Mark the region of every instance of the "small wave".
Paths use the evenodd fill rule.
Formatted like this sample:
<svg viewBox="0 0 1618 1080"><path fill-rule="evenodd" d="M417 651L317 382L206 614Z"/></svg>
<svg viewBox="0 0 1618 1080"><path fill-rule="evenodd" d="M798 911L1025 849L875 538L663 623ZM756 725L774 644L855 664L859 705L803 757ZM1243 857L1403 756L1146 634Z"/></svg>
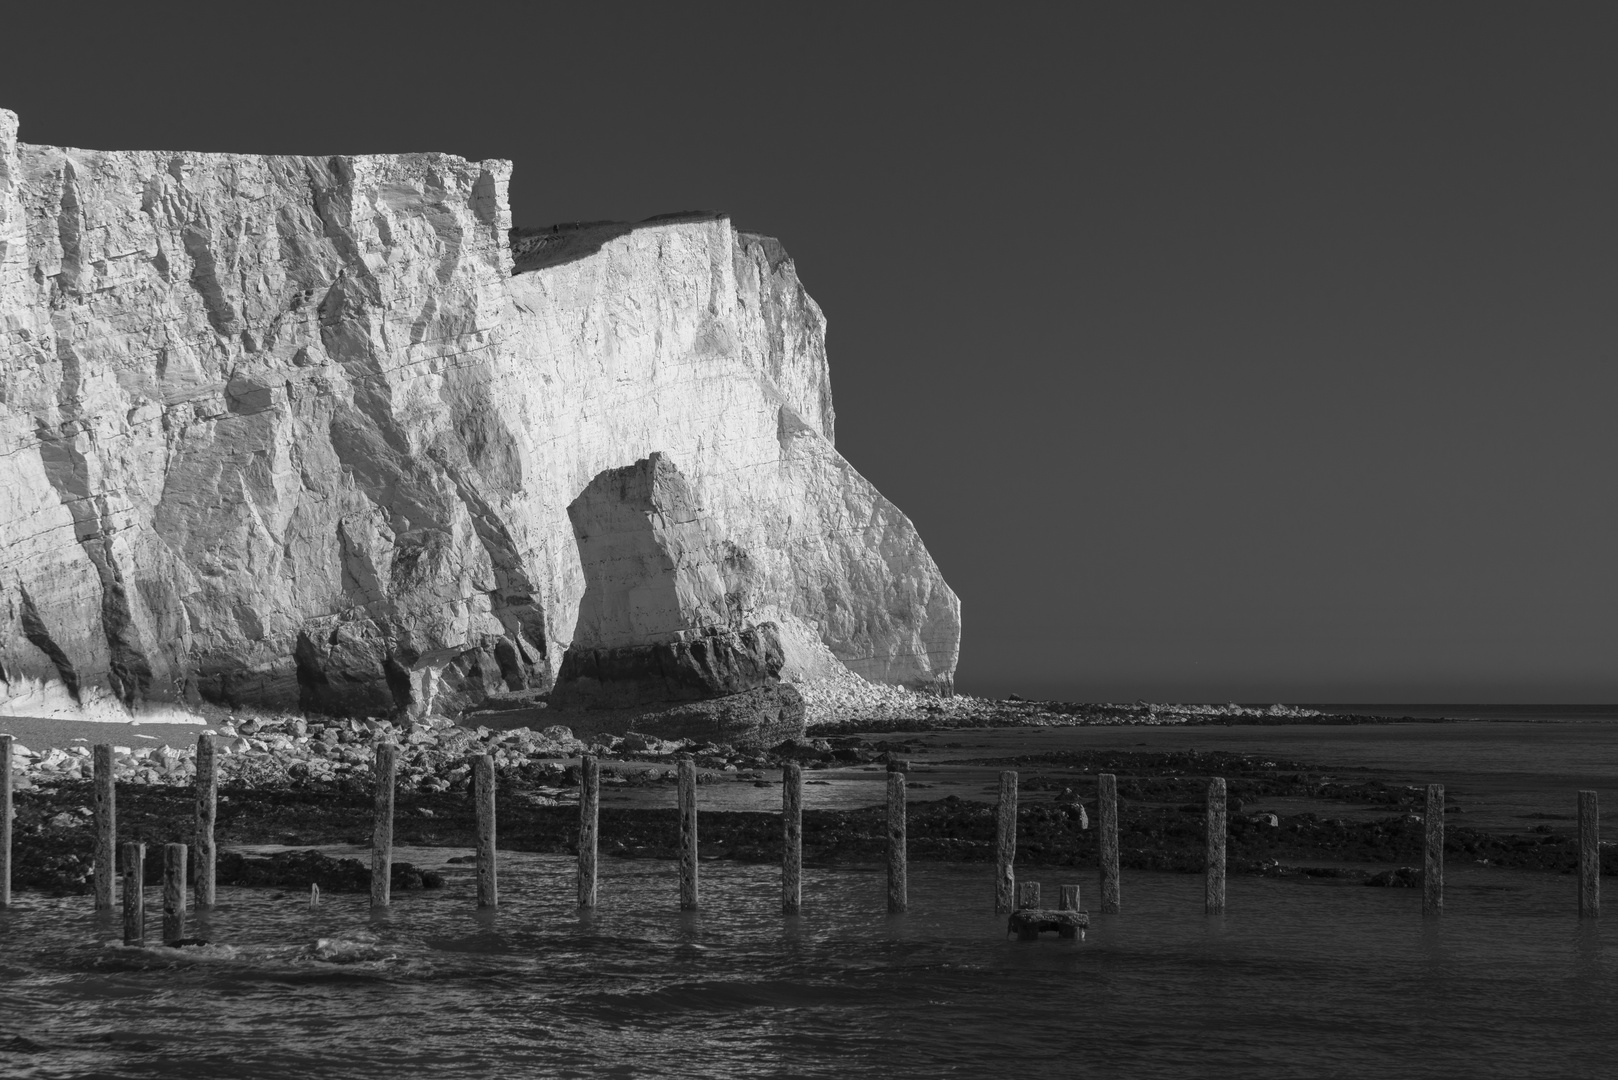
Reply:
<svg viewBox="0 0 1618 1080"><path fill-rule="evenodd" d="M236 946L203 942L198 943L170 945L168 944L146 946L143 951L162 958L179 961L196 962L228 962L245 958L244 950Z"/></svg>
<svg viewBox="0 0 1618 1080"><path fill-rule="evenodd" d="M172 963L202 963L314 961L336 964L399 961L398 948L383 944L375 935L363 932L320 938L306 945L254 948L212 943L128 945L114 941L103 942L101 960L135 967L149 966L152 961Z"/></svg>
<svg viewBox="0 0 1618 1080"><path fill-rule="evenodd" d="M304 954L307 958L330 963L343 964L394 961L400 960L395 949L380 942L376 935L365 932L358 932L350 935L317 939Z"/></svg>
<svg viewBox="0 0 1618 1080"><path fill-rule="evenodd" d="M93 968L138 970L159 966L172 966L184 964L229 963L244 959L243 950L235 946L207 943L176 945L153 943L142 945L131 945L114 940L102 942L87 958Z"/></svg>

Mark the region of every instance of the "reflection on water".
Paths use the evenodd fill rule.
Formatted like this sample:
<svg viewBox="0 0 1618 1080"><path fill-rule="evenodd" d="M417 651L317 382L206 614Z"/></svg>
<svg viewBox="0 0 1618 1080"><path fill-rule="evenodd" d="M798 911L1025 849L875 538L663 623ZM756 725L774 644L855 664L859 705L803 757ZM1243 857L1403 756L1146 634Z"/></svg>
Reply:
<svg viewBox="0 0 1618 1080"><path fill-rule="evenodd" d="M1233 878L1228 916L1203 918L1198 877L1130 874L1123 917L1095 918L1086 941L1015 942L992 914L988 867L911 866L912 913L887 917L880 873L807 872L805 916L783 920L773 868L705 863L702 912L678 913L672 864L605 860L601 909L584 917L573 911L570 860L503 852L502 909L479 913L464 866L441 893L399 894L390 913L371 919L362 896L330 895L313 911L303 895L226 889L222 909L193 921L192 932L219 943L202 949L123 949L114 920L93 915L86 901L22 897L22 908L0 915L0 1074L24 1076L366 1076L401 1070L444 1076L989 1076L1359 1076L1420 1067L1443 1076L1601 1075L1618 1050L1618 982L1608 929L1574 918L1572 878L1454 867L1443 920L1422 920L1418 892ZM1092 894L1093 873L1039 871L1046 891L1075 880ZM427 865L457 852L401 851Z"/></svg>

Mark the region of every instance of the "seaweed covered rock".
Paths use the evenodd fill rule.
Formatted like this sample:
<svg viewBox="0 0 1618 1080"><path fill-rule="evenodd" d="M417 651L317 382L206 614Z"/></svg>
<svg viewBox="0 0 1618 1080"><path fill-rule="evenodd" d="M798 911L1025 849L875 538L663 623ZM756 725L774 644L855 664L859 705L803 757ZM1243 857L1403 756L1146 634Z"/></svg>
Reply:
<svg viewBox="0 0 1618 1080"><path fill-rule="evenodd" d="M622 708L733 695L778 683L784 655L773 623L738 628L704 627L672 641L597 650L571 647L564 658L558 684L548 699L553 707Z"/></svg>
<svg viewBox="0 0 1618 1080"><path fill-rule="evenodd" d="M686 703L657 712L643 713L634 721L637 731L663 739L728 744L738 747L755 748L770 747L783 741L801 739L805 731L803 699L790 684L776 684L706 701Z"/></svg>
<svg viewBox="0 0 1618 1080"><path fill-rule="evenodd" d="M240 886L272 886L304 889L317 884L323 892L368 892L371 884L371 869L358 859L333 857L312 849L300 851L290 850L263 856L251 856L235 851L221 851L217 858L217 881L219 885ZM391 888L395 890L412 890L443 887L443 878L434 871L424 871L406 862L393 862L391 869Z"/></svg>

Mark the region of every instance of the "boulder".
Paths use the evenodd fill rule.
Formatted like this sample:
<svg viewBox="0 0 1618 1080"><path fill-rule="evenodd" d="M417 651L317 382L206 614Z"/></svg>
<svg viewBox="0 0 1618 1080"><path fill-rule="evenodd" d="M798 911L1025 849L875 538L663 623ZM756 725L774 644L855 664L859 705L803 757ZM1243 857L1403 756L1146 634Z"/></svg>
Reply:
<svg viewBox="0 0 1618 1080"><path fill-rule="evenodd" d="M740 748L765 748L789 739L802 739L805 730L804 707L801 695L790 684L777 684L710 700L679 705L658 712L644 713L634 722L637 731L665 740L680 740L727 744Z"/></svg>
<svg viewBox="0 0 1618 1080"><path fill-rule="evenodd" d="M1399 867L1374 874L1364 882L1367 886L1378 887L1417 888L1423 885L1425 875L1423 870L1407 867Z"/></svg>
<svg viewBox="0 0 1618 1080"><path fill-rule="evenodd" d="M734 694L778 682L784 660L774 624L766 623L741 629L711 628L699 630L682 640L604 650L570 649L564 658L557 684L549 697L550 706L622 708L653 703L703 699Z"/></svg>
<svg viewBox="0 0 1618 1080"><path fill-rule="evenodd" d="M749 748L767 748L788 740L803 740L805 729L805 709L802 697L790 683L778 683L727 696L670 705L619 709L598 709L557 712L571 724L578 737L585 740L621 736L616 748L620 748L632 738L723 744Z"/></svg>

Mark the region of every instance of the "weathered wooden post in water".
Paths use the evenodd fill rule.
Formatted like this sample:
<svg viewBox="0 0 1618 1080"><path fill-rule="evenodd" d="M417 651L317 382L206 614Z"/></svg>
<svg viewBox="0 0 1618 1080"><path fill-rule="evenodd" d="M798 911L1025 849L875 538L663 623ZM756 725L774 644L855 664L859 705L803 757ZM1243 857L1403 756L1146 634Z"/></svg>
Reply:
<svg viewBox="0 0 1618 1080"><path fill-rule="evenodd" d="M164 846L163 919L162 934L165 943L174 942L185 937L187 900L186 893L187 846L179 843L171 843Z"/></svg>
<svg viewBox="0 0 1618 1080"><path fill-rule="evenodd" d="M130 842L124 845L122 902L123 906L123 936L125 945L144 946L145 913L144 908L144 864L145 844Z"/></svg>
<svg viewBox="0 0 1618 1080"><path fill-rule="evenodd" d="M1205 888L1205 914L1221 914L1225 911L1226 876L1227 795L1225 779L1221 777L1210 778L1207 794L1207 822Z"/></svg>
<svg viewBox="0 0 1618 1080"><path fill-rule="evenodd" d="M371 866L371 903L373 908L389 906L391 898L391 870L395 784L397 761L397 748L389 742L378 742L375 749L374 768L375 791L373 840Z"/></svg>
<svg viewBox="0 0 1618 1080"><path fill-rule="evenodd" d="M1599 917L1601 863L1600 854L1597 792L1592 790L1578 792L1579 872L1579 913L1581 918Z"/></svg>
<svg viewBox="0 0 1618 1080"><path fill-rule="evenodd" d="M1059 890L1059 900L1058 909L1076 911L1080 910L1080 887L1076 885L1060 885Z"/></svg>
<svg viewBox="0 0 1618 1080"><path fill-rule="evenodd" d="M682 910L697 910L699 901L698 880L698 841L696 795L696 772L694 760L687 755L680 757L678 765L678 801L680 825L679 869L680 877L680 906Z"/></svg>
<svg viewBox="0 0 1618 1080"><path fill-rule="evenodd" d="M1423 915L1440 915L1443 910L1444 870L1444 824L1445 790L1442 784L1428 784L1426 796L1424 869L1423 892Z"/></svg>
<svg viewBox="0 0 1618 1080"><path fill-rule="evenodd" d="M1118 812L1116 774L1099 774L1098 779L1099 854L1100 870L1100 912L1105 913L1118 913L1121 908L1121 893L1119 873Z"/></svg>
<svg viewBox="0 0 1618 1080"><path fill-rule="evenodd" d="M95 829L93 866L95 880L94 887L95 909L109 911L114 907L116 868L116 830L114 756L111 744L97 744L93 751L93 817Z"/></svg>
<svg viewBox="0 0 1618 1080"><path fill-rule="evenodd" d="M783 767L783 837L784 845L782 871L782 906L784 915L800 914L802 899L801 883L802 863L802 799L803 785L801 765L793 761Z"/></svg>
<svg viewBox="0 0 1618 1080"><path fill-rule="evenodd" d="M579 909L594 909L597 905L597 900L600 774L598 758L585 754L580 761L580 808L577 875L577 896Z"/></svg>
<svg viewBox="0 0 1618 1080"><path fill-rule="evenodd" d="M217 806L217 756L213 736L204 734L198 736L196 762L196 814L194 844L196 862L194 887L196 907L200 910L210 909L216 904L216 867L215 830Z"/></svg>
<svg viewBox="0 0 1618 1080"><path fill-rule="evenodd" d="M887 786L888 913L904 913L907 909L907 878L906 789L905 772L908 762L894 761L888 764Z"/></svg>
<svg viewBox="0 0 1618 1080"><path fill-rule="evenodd" d="M1017 817L1018 775L1014 770L1001 771L996 823L996 914L1006 914L1013 910L1015 887L1014 863L1017 839Z"/></svg>
<svg viewBox="0 0 1618 1080"><path fill-rule="evenodd" d="M490 754L484 754L477 759L474 766L476 796L476 902L478 908L492 908L498 905L496 850L496 817L494 760Z"/></svg>
<svg viewBox="0 0 1618 1080"><path fill-rule="evenodd" d="M1020 882L1017 891L1017 910L1036 910L1040 908L1041 887L1040 882Z"/></svg>
<svg viewBox="0 0 1618 1080"><path fill-rule="evenodd" d="M8 907L11 903L12 815L13 796L12 785L13 736L0 734L0 907Z"/></svg>

